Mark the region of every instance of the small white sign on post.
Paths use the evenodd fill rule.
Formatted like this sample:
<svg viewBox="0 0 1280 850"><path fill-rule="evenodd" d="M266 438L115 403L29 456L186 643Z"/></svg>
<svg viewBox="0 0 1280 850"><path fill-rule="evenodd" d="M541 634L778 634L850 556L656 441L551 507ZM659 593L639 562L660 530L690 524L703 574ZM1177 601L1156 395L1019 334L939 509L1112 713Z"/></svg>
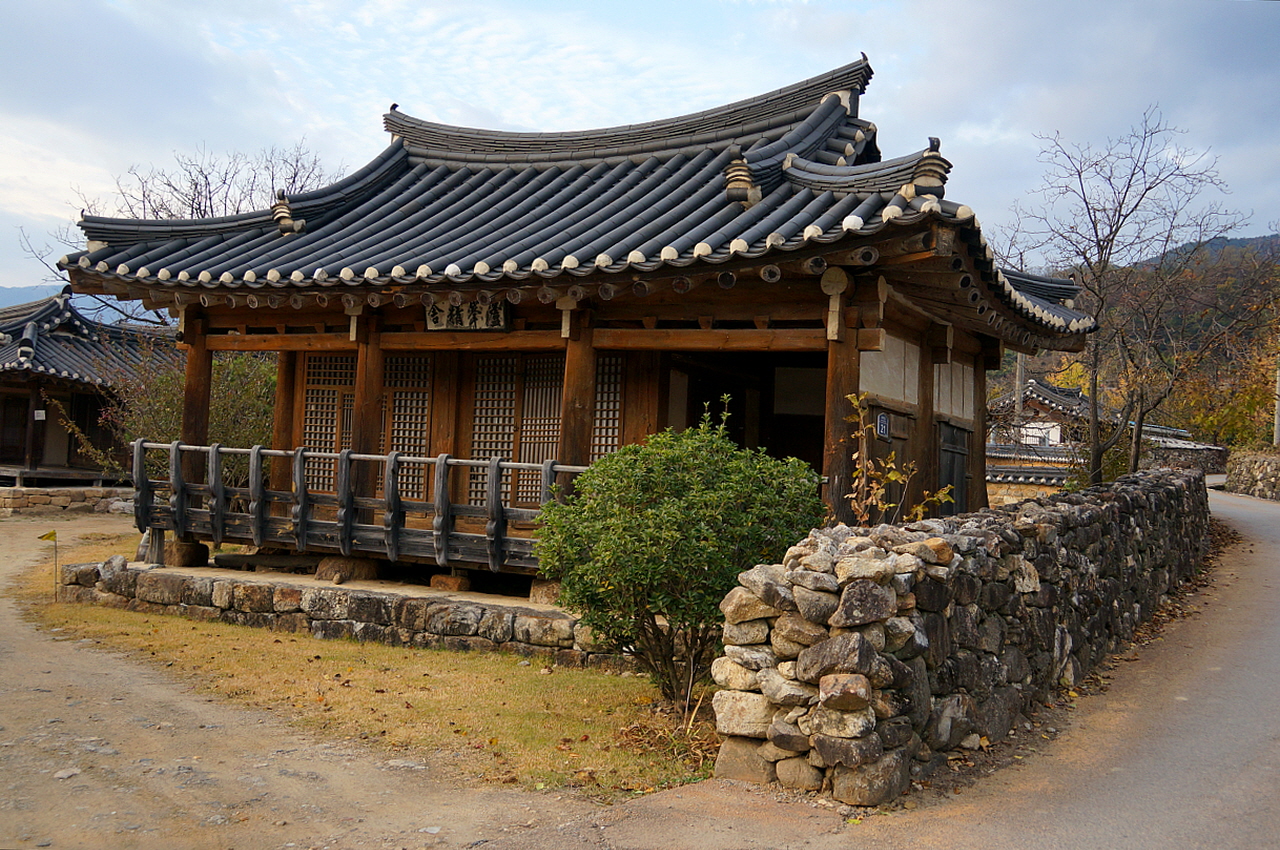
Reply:
<svg viewBox="0 0 1280 850"><path fill-rule="evenodd" d="M46 421L46 411L43 409L38 409L34 411L34 421Z"/></svg>

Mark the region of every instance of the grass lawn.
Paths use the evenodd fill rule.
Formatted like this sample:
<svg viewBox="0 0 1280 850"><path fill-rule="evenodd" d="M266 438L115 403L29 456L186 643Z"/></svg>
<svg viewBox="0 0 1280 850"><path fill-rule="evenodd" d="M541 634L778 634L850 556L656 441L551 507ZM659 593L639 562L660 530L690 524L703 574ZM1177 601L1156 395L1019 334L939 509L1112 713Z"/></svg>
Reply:
<svg viewBox="0 0 1280 850"><path fill-rule="evenodd" d="M310 732L342 739L364 739L396 758L420 758L457 779L517 784L534 789L571 787L604 799L697 781L710 775L717 745L707 697L695 721L687 722L660 705L656 689L643 677L555 667L503 653L460 653L341 641L85 605L49 603L51 563L34 567L20 590L31 616L45 629L98 641L102 646L162 667L202 691L269 711ZM63 564L92 562L136 549L137 536L100 535L60 554Z"/></svg>

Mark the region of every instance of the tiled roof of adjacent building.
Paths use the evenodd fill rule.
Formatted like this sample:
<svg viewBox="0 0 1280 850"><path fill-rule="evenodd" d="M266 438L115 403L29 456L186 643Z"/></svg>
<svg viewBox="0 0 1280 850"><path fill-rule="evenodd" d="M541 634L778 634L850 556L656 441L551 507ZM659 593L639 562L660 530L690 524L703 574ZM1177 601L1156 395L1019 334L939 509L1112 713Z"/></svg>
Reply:
<svg viewBox="0 0 1280 850"><path fill-rule="evenodd" d="M145 221L86 216L80 224L94 249L64 257L61 266L106 281L143 285L153 292L219 293L378 286L450 289L517 289L562 279L587 285L639 275L678 275L756 259L761 264L851 248L933 221L955 226L966 271L974 274L979 301L997 303L1042 342L1092 331L1095 321L1072 307L1073 283L999 270L970 208L943 197L950 165L933 139L919 152L883 161L873 124L858 117L858 99L872 73L864 57L850 65L759 97L683 117L607 129L557 133L520 133L466 129L414 119L393 109L384 118L394 141L374 161L342 181L316 191L281 197L270 210L203 220Z"/></svg>
<svg viewBox="0 0 1280 850"><path fill-rule="evenodd" d="M60 294L46 299L0 309L0 375L38 375L102 387L112 384L112 375L121 369L135 370L143 359L143 339L151 335L146 331L104 324L85 317L71 304L71 288L66 286Z"/></svg>

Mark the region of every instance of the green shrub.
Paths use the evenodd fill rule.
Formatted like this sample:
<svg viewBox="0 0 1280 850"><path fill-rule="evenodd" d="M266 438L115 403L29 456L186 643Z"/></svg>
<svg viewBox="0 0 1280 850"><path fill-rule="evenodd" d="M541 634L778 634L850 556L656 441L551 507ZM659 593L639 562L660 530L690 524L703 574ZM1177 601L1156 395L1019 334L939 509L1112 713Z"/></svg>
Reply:
<svg viewBox="0 0 1280 850"><path fill-rule="evenodd" d="M819 496L819 477L802 460L776 460L759 451L739 449L729 438L723 418L715 425L707 414L699 425L678 433L669 429L650 437L645 445L629 445L596 462L576 479L574 495L544 505L537 552L544 575L562 581L561 603L579 613L583 623L614 650L632 655L668 699L688 702L694 684L706 677L719 648L722 617L718 605L735 584L738 573L759 563L778 563L786 550L822 521L826 510Z"/></svg>

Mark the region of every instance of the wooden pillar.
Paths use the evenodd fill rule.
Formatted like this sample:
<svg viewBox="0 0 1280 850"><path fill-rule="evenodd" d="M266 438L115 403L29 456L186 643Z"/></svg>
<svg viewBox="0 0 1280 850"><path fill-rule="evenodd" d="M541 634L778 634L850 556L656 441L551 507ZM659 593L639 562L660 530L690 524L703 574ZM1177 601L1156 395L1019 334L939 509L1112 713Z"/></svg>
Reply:
<svg viewBox="0 0 1280 850"><path fill-rule="evenodd" d="M209 440L212 364L213 355L207 346L206 333L207 326L204 317L189 310L183 319L181 326L182 340L186 348L186 361L182 419L180 439L185 445L208 446ZM206 455L197 453L185 453L181 459L182 479L187 485L205 483L207 464ZM187 504L191 507L201 508L200 498L191 498ZM189 535L178 534L179 541L186 543L193 542Z"/></svg>
<svg viewBox="0 0 1280 850"><path fill-rule="evenodd" d="M212 364L212 353L206 345L206 323L203 317L187 315L183 323L183 342L187 348L181 435L181 442L192 445L208 445L209 435ZM201 483L204 479L205 465L202 457L189 453L183 460L183 479L190 483Z"/></svg>
<svg viewBox="0 0 1280 850"><path fill-rule="evenodd" d="M379 452L381 439L383 410L384 358L381 346L381 318L372 314L359 320L357 335L357 357L353 406L351 447L354 453L375 454ZM357 495L371 496L375 494L378 469L375 463L361 463L355 469L353 484Z"/></svg>
<svg viewBox="0 0 1280 850"><path fill-rule="evenodd" d="M24 458L23 465L25 470L33 470L37 468L39 459L36 455L38 425L36 421L36 412L39 407L39 387L33 383L29 389L28 408L24 433ZM19 475L18 485L21 486L25 483ZM44 427L42 422L38 427Z"/></svg>
<svg viewBox="0 0 1280 850"><path fill-rule="evenodd" d="M849 395L856 395L859 390L860 356L855 334L849 333L842 339L828 341L828 356L825 393L826 403L823 463L823 474L827 479L823 495L836 520L847 524L855 521L849 502L845 497L852 489L853 453L857 447L851 431L856 426L847 419L855 413L855 405L847 399Z"/></svg>
<svg viewBox="0 0 1280 850"><path fill-rule="evenodd" d="M576 310L573 332L567 342L561 413L561 424L557 458L562 464L587 465L590 460L590 447L593 428L596 384L596 353L592 344L592 330Z"/></svg>
<svg viewBox="0 0 1280 850"><path fill-rule="evenodd" d="M277 353L277 369L276 390L273 420L272 449L291 450L295 448L294 427L298 375L297 371L302 361L297 352L283 351ZM285 458L272 458L270 467L269 488L278 491L287 491L291 490L292 464ZM283 503L272 503L273 515L287 515L287 506Z"/></svg>
<svg viewBox="0 0 1280 850"><path fill-rule="evenodd" d="M974 430L970 440L968 463L969 487L967 510L976 511L989 506L986 479L986 457L985 450L987 426L987 398L986 357L981 355L974 358L973 416Z"/></svg>
<svg viewBox="0 0 1280 850"><path fill-rule="evenodd" d="M927 334L921 340L919 363L917 416L911 437L910 456L900 460L900 466L912 460L917 463L917 471L904 498L904 511L919 504L923 500L925 491L933 492L939 488L940 472L940 436L934 421L935 363L937 362Z"/></svg>

